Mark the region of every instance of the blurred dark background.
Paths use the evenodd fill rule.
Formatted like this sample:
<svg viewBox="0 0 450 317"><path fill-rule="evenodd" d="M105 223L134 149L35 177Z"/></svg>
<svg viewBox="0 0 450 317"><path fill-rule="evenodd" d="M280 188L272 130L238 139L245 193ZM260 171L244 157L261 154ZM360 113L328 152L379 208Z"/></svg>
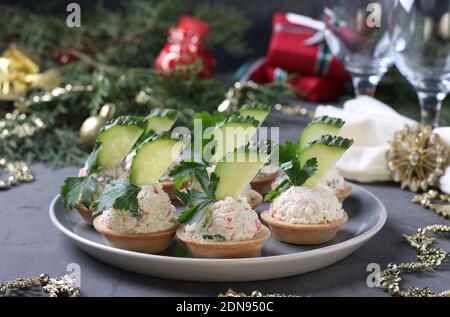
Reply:
<svg viewBox="0 0 450 317"><path fill-rule="evenodd" d="M245 34L245 38L251 50L250 54L238 58L230 55L220 49L216 49L213 53L218 62L217 68L218 72L233 72L242 64L253 57L257 57L265 55L270 38L271 32L271 22L273 14L278 11L283 11L299 13L319 18L322 11L323 2L314 0L196 0L199 2L213 5L219 3L226 4L234 7L245 14L251 20L251 26ZM25 7L37 12L55 15L60 15L66 17L66 7L68 3L74 2L79 4L82 10L92 10L96 2L91 0L48 0L44 1L28 0L0 0L1 3ZM121 7L126 7L132 0L104 0L104 5L109 8L120 10ZM45 12L41 4L45 2Z"/></svg>

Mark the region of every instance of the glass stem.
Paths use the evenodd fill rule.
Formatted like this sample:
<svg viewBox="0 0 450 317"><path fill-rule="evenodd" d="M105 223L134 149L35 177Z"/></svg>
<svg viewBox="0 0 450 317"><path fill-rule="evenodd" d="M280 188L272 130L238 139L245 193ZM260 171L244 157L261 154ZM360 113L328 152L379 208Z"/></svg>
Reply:
<svg viewBox="0 0 450 317"><path fill-rule="evenodd" d="M373 97L375 93L376 87L380 79L380 77L373 75L359 75L353 74L352 76L352 80L356 97L363 95L371 96Z"/></svg>
<svg viewBox="0 0 450 317"><path fill-rule="evenodd" d="M425 125L430 125L433 127L437 127L439 124L439 116L442 102L446 95L446 94L442 92L428 91L417 90L417 93L420 104L420 111L421 123Z"/></svg>

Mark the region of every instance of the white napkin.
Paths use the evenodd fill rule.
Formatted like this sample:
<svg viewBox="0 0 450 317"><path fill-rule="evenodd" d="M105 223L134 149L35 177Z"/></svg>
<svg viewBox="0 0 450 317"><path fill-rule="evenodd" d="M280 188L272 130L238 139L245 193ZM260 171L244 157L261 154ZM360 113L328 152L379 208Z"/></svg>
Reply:
<svg viewBox="0 0 450 317"><path fill-rule="evenodd" d="M390 173L387 167L386 151L390 148L389 141L393 139L394 132L403 128L405 124L411 125L417 122L399 114L387 105L371 97L365 96L360 96L345 103L343 109L332 106L318 106L315 112L315 116L327 115L341 118L347 122L338 134L341 136L354 139L354 144L343 156L338 162L336 166L345 178L362 182L386 181L391 179ZM450 194L450 167L448 167L440 181L441 190ZM434 130L449 147L450 145L450 127L441 127Z"/></svg>

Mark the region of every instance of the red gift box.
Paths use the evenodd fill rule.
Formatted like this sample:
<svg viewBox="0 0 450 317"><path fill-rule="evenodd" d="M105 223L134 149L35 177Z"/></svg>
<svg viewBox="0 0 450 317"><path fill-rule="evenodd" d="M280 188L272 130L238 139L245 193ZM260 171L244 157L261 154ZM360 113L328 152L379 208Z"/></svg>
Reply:
<svg viewBox="0 0 450 317"><path fill-rule="evenodd" d="M313 75L299 75L294 73L290 73L280 68L270 66L265 58L260 58L255 62L248 66L248 67L243 75L240 79L242 81L252 80L258 83L267 83L274 82L284 86L287 82L296 89L296 94L298 98L314 102L320 102L336 100L337 98L341 96L344 88L344 81Z"/></svg>
<svg viewBox="0 0 450 317"><path fill-rule="evenodd" d="M317 75L340 80L349 80L349 75L345 70L341 62L333 56L324 40L320 40L320 33L323 28L323 22L315 20L305 16L291 13L278 12L274 15L272 35L267 56L267 62L270 66L279 67L289 72L298 72L305 75ZM312 44L311 41L314 37L318 37L318 43Z"/></svg>
<svg viewBox="0 0 450 317"><path fill-rule="evenodd" d="M296 94L298 98L314 102L332 101L338 98L343 93L343 81L341 81L324 77L312 75L290 75L284 70L280 68L275 68L268 65L265 69L266 75L266 79L270 82L279 82L281 86L286 81L292 86L296 88Z"/></svg>

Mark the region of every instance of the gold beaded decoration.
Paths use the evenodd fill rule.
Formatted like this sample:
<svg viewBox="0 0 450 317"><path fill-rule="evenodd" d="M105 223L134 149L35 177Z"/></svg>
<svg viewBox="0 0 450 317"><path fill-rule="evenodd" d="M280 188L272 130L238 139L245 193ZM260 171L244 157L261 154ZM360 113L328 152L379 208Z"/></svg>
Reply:
<svg viewBox="0 0 450 317"><path fill-rule="evenodd" d="M300 297L297 295L288 294L276 293L270 293L264 294L261 292L257 290L253 291L250 295L248 295L244 293L238 293L231 289L229 289L224 293L222 293L217 296L220 297Z"/></svg>
<svg viewBox="0 0 450 317"><path fill-rule="evenodd" d="M404 297L450 297L450 289L440 292L436 292L427 287L410 287L405 290L400 290L400 284L402 280L401 273L406 272L412 272L430 269L436 270L441 268L444 262L449 256L449 252L439 248L434 248L430 247L437 238L426 235L430 233L436 234L441 233L450 233L450 226L444 225L433 225L417 229L416 233L412 235L404 235L404 237L411 246L416 249L419 262L415 262L396 264L390 263L385 270L381 272L379 281L379 287L383 289L393 296Z"/></svg>
<svg viewBox="0 0 450 317"><path fill-rule="evenodd" d="M287 106L287 105L276 104L274 108L278 111L286 115L297 115L309 118L313 118L314 116L314 111L309 110L308 108L296 105L291 105Z"/></svg>
<svg viewBox="0 0 450 317"><path fill-rule="evenodd" d="M80 293L79 289L75 285L75 280L66 275L60 278L50 278L48 274L44 273L38 277L18 278L12 281L9 281L5 283L0 283L0 296L5 295L9 289L25 289L30 288L36 286L42 286L44 292L48 294L49 297L79 297Z"/></svg>
<svg viewBox="0 0 450 317"><path fill-rule="evenodd" d="M23 182L30 182L34 180L34 176L32 175L28 166L25 162L19 161L13 162L9 162L4 158L0 158L0 169L3 169L9 176L5 179L0 179L0 190L8 189L13 186Z"/></svg>
<svg viewBox="0 0 450 317"><path fill-rule="evenodd" d="M48 128L47 124L43 119L29 114L32 106L39 103L46 103L51 101L55 98L70 92L91 92L95 88L91 85L74 85L68 84L62 87L58 87L51 90L40 95L36 95L28 99L21 97L14 104L14 110L5 114L4 118L0 120L0 139L6 139L14 137L21 138L25 138L33 136L38 131ZM27 164L21 161L13 162L7 162L5 158L0 158L0 169L4 170L8 175L7 179L0 180L0 190L9 188L20 183L33 181L34 179Z"/></svg>
<svg viewBox="0 0 450 317"><path fill-rule="evenodd" d="M46 103L51 101L55 98L70 92L76 92L93 91L94 87L91 85L74 85L68 84L63 87L58 87L51 90L40 95L36 95L29 99L22 97L14 103L15 108L12 112L6 113L4 117L0 122L0 139L6 139L12 137L16 137L23 138L32 136L37 132L48 127L44 120L38 117L34 116L28 114L31 107L36 104L41 103Z"/></svg>
<svg viewBox="0 0 450 317"><path fill-rule="evenodd" d="M253 100L257 99L255 95L252 90L256 91L262 86L257 83L253 81L248 81L240 82L238 81L228 90L225 96L225 100L218 106L218 111L230 113L237 110L239 108L239 104L243 95L245 95L246 91L250 91L247 96L248 99ZM308 108L297 105L286 105L276 104L274 107L275 110L287 115L298 115L310 118L314 118L314 111L309 110ZM145 100L145 94L140 92L139 100Z"/></svg>
<svg viewBox="0 0 450 317"><path fill-rule="evenodd" d="M444 174L444 170L448 163L448 149L437 134L433 133L431 126L424 126L418 124L410 127L406 125L403 129L395 132L394 138L391 142L391 147L386 154L389 169L393 180L401 183L401 188L407 188L413 192L417 192L419 189L425 191L430 187L436 186L440 177Z"/></svg>
<svg viewBox="0 0 450 317"><path fill-rule="evenodd" d="M450 219L450 195L440 193L436 190L430 190L425 193L419 195L415 195L412 200L412 202L421 204L425 208L427 208L435 212L439 215L447 219ZM442 201L447 202L444 204L440 203L436 203L436 201Z"/></svg>

